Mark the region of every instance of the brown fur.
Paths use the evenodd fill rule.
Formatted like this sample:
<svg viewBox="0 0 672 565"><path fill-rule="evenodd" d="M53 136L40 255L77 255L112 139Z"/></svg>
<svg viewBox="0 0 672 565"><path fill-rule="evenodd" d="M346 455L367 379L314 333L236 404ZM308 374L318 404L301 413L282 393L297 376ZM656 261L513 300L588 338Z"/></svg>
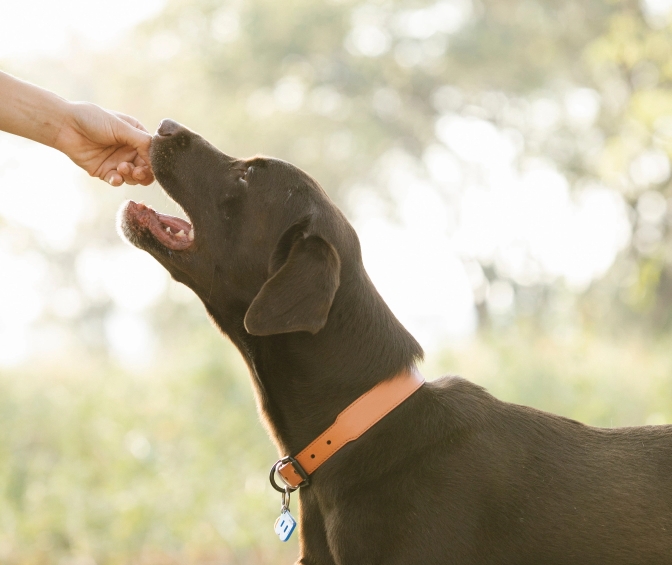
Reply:
<svg viewBox="0 0 672 565"><path fill-rule="evenodd" d="M600 429L532 409L499 401L479 387L457 377L445 377L427 384L358 440L346 446L315 472L310 485L300 490L300 563L305 565L440 564L581 565L655 565L672 563L672 426ZM195 133L166 120L153 140L152 163L157 179L193 220L197 239L187 251L168 251L148 235L123 226L130 241L151 253L179 281L194 289L221 330L234 342L248 364L262 414L281 455L297 453L332 423L338 413L368 389L413 363L423 355L419 345L394 317L371 283L363 267L358 239L350 224L313 179L289 163L265 158L241 160L226 156ZM399 264L399 276L409 276Z"/></svg>

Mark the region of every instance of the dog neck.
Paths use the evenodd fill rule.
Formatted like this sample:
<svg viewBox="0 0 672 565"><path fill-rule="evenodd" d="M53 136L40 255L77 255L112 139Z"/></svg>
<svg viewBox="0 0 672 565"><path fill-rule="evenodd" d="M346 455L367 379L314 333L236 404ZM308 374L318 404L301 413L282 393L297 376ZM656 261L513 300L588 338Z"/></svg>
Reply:
<svg viewBox="0 0 672 565"><path fill-rule="evenodd" d="M281 453L296 453L332 424L338 414L357 398L380 382L392 377L422 358L423 353L419 344L394 316L362 269L360 274L349 281L343 281L336 295L325 327L314 335L307 332L297 332L261 337L251 336L244 330L241 315L235 327L223 322L217 312L211 310L211 314L240 351L249 366L260 410Z"/></svg>

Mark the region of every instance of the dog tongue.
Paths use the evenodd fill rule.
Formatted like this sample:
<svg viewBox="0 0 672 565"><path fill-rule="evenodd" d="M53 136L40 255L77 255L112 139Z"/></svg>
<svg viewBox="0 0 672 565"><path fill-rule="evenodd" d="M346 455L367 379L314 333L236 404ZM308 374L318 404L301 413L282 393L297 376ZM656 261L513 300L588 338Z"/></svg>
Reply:
<svg viewBox="0 0 672 565"><path fill-rule="evenodd" d="M158 213L143 203L137 203L130 201L127 207L127 214L138 227L143 227L149 230L159 242L169 249L176 250L183 250L188 248L192 243L194 239L194 231L192 226L186 221L177 217Z"/></svg>

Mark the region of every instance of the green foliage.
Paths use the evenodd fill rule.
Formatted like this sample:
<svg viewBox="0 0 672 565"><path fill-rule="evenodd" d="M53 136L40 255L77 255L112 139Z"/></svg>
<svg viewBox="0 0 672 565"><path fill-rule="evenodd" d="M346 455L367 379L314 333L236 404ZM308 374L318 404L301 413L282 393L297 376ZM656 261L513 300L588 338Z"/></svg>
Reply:
<svg viewBox="0 0 672 565"><path fill-rule="evenodd" d="M168 357L151 374L133 375L102 363L83 363L76 369L42 367L0 374L0 465L0 562L8 564L96 563L100 565L179 563L262 563L291 562L297 552L296 541L281 545L271 529L278 510L278 496L268 485L266 472L276 455L255 414L250 384L236 352L209 329ZM487 388L499 398L548 410L595 425L613 426L672 422L671 384L672 362L666 341L651 343L639 340L617 343L586 334L541 337L521 328L504 336L490 336L463 349L455 349L427 363L422 372L432 379L448 367Z"/></svg>
<svg viewBox="0 0 672 565"><path fill-rule="evenodd" d="M517 299L512 313L490 318L486 304L478 304L482 330L476 342L429 360L424 371L429 378L449 370L485 386L496 396L602 426L672 422L670 334L672 327L672 254L670 250L670 177L646 178L637 173L638 163L652 153L668 165L672 150L672 30L669 22L648 19L634 0L456 0L447 4L472 10L461 27L440 29L424 15L436 3L423 0L247 0L171 0L162 14L141 26L107 53L74 48L69 60L8 64L6 68L72 99L85 99L135 115L151 129L164 117L172 117L191 127L231 155L269 154L292 161L312 174L347 212L362 184L390 196L379 162L391 148L404 153L425 177L430 176L422 156L437 141L436 122L444 115L480 118L516 135L523 148L521 159L540 158L553 162L577 194L594 181L622 194L628 202L633 238L607 275L584 292L571 292L556 278L529 285L513 280ZM266 484L266 471L277 455L256 417L245 369L207 321L199 304L168 296L149 313L159 341L160 362L141 376L116 368L107 357L102 323L114 308L111 299L89 300L75 319L64 322L77 337L77 363L54 367L35 362L0 377L0 564L267 563L294 559L296 544L281 545L271 532L279 500ZM170 213L176 208L153 187L111 192L92 185L88 194L95 204L70 251L39 250L48 261L51 279L75 287L78 253L87 248L117 245L112 219L122 198L145 200ZM595 121L583 127L561 117L553 127L539 128L531 117L536 102L562 108L567 95L578 88L595 94L601 103ZM481 266L490 282L509 277L493 260ZM357 33L363 25L379 42L358 44ZM40 249L29 233L20 233L21 246ZM452 187L441 186L446 201L454 204Z"/></svg>
<svg viewBox="0 0 672 565"><path fill-rule="evenodd" d="M66 76L48 61L21 68L21 73L74 98L92 99L141 117L151 127L167 115L189 125L231 155L242 156L263 153L286 159L309 171L347 212L353 205L350 196L363 186L375 188L384 199L390 195L379 161L393 148L411 158L421 175L429 175L422 158L427 148L437 143L435 124L442 115L477 117L515 135L522 145L521 166L531 157L552 161L578 195L587 185L600 184L624 195L631 208L632 240L622 259L640 268L654 260L661 275L651 290L652 309L643 312L630 298L639 291L623 292L619 271L596 284L596 294L609 294L608 308L599 312L578 302L575 307L597 324L607 315L613 327L638 325L653 332L672 329L672 257L660 251L668 244L669 213L654 221L640 210L640 200L653 192L670 199L669 174L653 178L637 173L643 159L672 155L672 98L668 89L671 72L672 36L669 22L646 16L639 1L466 0L401 0L339 1L295 0L288 4L264 0L249 1L171 0L162 14L143 25L108 54L74 50ZM594 123L578 125L562 114L568 96L579 88L598 97L599 111ZM563 294L559 280L535 283L549 298L535 316L545 318ZM534 105L549 104L560 117L552 127L535 124ZM464 15L459 26L432 14L438 5ZM512 277L495 262L482 264L492 281ZM451 206L458 206L453 188L445 186L445 200ZM112 204L100 210L101 217L110 217ZM93 239L102 237L102 224L97 224ZM362 29L371 35L362 43Z"/></svg>
<svg viewBox="0 0 672 565"><path fill-rule="evenodd" d="M459 374L485 387L499 399L530 406L565 416L594 426L611 427L672 423L672 399L669 392L672 387L672 359L669 354L669 336L662 336L654 342L631 335L624 341L585 332L569 332L552 335L541 334L522 324L505 335L490 334L462 349L450 351L428 363L427 373L437 373L449 368L452 374Z"/></svg>
<svg viewBox="0 0 672 565"><path fill-rule="evenodd" d="M212 331L214 340L204 336L197 347L186 345L179 356L148 374L132 375L104 364L11 372L0 375L0 459L0 562L8 564L96 563L100 565L130 563L270 563L270 556L285 555L288 562L296 551L295 542L286 547L278 542L272 527L279 508L279 499L267 483L267 470L277 456L257 419L246 372L232 349L223 347Z"/></svg>

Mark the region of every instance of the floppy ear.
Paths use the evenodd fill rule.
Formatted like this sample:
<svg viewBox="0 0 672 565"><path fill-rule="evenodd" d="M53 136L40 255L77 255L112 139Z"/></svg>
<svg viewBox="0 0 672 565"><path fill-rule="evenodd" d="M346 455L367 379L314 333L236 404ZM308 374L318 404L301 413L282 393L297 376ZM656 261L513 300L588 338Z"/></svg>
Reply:
<svg viewBox="0 0 672 565"><path fill-rule="evenodd" d="M244 320L245 329L252 335L263 336L299 331L307 331L315 334L324 327L336 292L340 283L340 259L334 247L318 235L309 235L304 231L308 222L302 221L289 228L281 238L271 260L271 272L275 271L263 286L249 307Z"/></svg>

